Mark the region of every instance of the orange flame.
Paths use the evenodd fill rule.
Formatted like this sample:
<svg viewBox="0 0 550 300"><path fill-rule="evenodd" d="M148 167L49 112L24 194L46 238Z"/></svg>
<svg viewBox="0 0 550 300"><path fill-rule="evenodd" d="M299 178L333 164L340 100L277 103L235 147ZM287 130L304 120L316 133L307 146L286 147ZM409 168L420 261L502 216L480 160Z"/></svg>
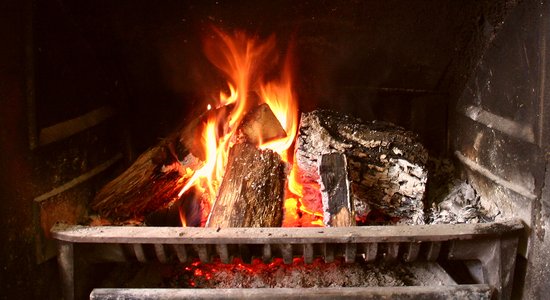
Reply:
<svg viewBox="0 0 550 300"><path fill-rule="evenodd" d="M180 220L182 227L187 227L187 221L185 216L185 212L184 212L182 207L180 206L178 209Z"/></svg>
<svg viewBox="0 0 550 300"><path fill-rule="evenodd" d="M292 90L292 82L290 60L286 59L282 79L277 82L270 82L265 84L260 87L260 95L263 101L268 104L276 117L279 121L286 132L287 136L283 138L268 142L260 145L260 149L270 149L280 154L284 162L289 162L289 155L288 151L294 142L298 125L298 105Z"/></svg>
<svg viewBox="0 0 550 300"><path fill-rule="evenodd" d="M180 196L190 189L195 188L200 193L206 194L211 204L216 197L216 193L225 171L229 150L234 143L237 128L249 109L263 102L267 103L287 133L286 137L259 144L260 149L270 149L280 154L283 161L290 163L298 125L298 104L292 89L291 62L287 56L279 79L265 82L262 81L266 74L271 71L272 65L276 61L275 48L275 40L273 36L261 41L258 37L251 37L239 31L231 35L214 28L214 34L205 41L205 53L209 60L224 73L228 76L228 93L221 90L217 108L230 104L234 105L228 118L216 117L216 114L210 114L204 125L200 145L204 147L205 159L203 164L190 178L180 192ZM306 213L314 215L319 214L300 207L299 200L302 196L302 187L296 179L296 168L292 168L288 182L289 195L285 201L285 214L292 218L298 218L297 213L299 209ZM250 92L256 92L259 96L259 100L248 96ZM214 109L209 105L208 110ZM186 220L182 216L182 222Z"/></svg>

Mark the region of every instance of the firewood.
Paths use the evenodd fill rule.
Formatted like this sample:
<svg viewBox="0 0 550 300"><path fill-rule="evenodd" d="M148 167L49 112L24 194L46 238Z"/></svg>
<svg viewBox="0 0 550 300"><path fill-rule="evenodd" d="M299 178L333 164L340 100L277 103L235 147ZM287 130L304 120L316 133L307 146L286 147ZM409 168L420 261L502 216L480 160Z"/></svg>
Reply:
<svg viewBox="0 0 550 300"><path fill-rule="evenodd" d="M206 226L223 228L230 227L280 227L282 223L284 186L285 182L284 165L279 155L270 150L261 150L248 143L240 143L235 145L230 149L225 174Z"/></svg>
<svg viewBox="0 0 550 300"><path fill-rule="evenodd" d="M286 133L282 126L267 103L262 103L248 112L239 127L239 134L244 142L247 142L254 145L258 145L263 142L267 142L276 139L286 137Z"/></svg>
<svg viewBox="0 0 550 300"><path fill-rule="evenodd" d="M368 219L368 215L371 210L386 213L390 219L402 224L424 224L423 201L427 177L427 169L425 165L428 157L427 151L418 141L412 132L388 123L375 121L367 123L355 118L334 112L321 110L302 114L296 146L295 162L299 170L298 178L309 195L302 198L302 204L311 210L319 211L323 210L320 192L318 188L319 176L319 164L322 154L336 152L345 154L348 161L356 219Z"/></svg>
<svg viewBox="0 0 550 300"><path fill-rule="evenodd" d="M179 199L178 194L186 182L185 179L191 176L193 171L199 168L204 157L204 152L201 145L196 144L205 122L209 118L224 118L234 106L225 106L220 108L211 110L182 126L156 145L147 150L136 159L130 167L103 187L99 191L91 202L91 208L101 216L118 223L131 219L141 220L155 211L169 209Z"/></svg>
<svg viewBox="0 0 550 300"><path fill-rule="evenodd" d="M326 226L336 227L355 226L354 206L351 199L351 189L348 177L346 156L341 153L330 153L322 155L319 167L321 193L324 215L324 222Z"/></svg>

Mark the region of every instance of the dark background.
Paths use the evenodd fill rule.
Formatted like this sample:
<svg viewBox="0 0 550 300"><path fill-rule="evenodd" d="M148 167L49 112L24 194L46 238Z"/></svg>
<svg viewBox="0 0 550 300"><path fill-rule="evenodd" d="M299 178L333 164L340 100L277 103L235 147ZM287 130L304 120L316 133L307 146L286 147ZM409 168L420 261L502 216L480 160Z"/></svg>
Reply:
<svg viewBox="0 0 550 300"><path fill-rule="evenodd" d="M364 118L391 121L419 133L433 156L452 155L449 116L454 114L456 104L470 101L473 96L465 100L463 91L476 65L503 25L507 15L516 5L516 1L396 1L131 1L127 0L99 1L25 0L0 3L0 145L1 246L0 294L5 298L32 299L58 299L60 294L54 246L47 237L47 229L56 221L75 223L85 221L87 203L99 186L123 169L140 153L202 110L225 84L225 80L204 57L202 39L207 38L213 25L229 32L238 29L264 37L275 33L281 55L293 44L295 84L302 112L320 107L335 109ZM40 131L102 107L111 107L115 113L103 122L56 142L45 144L40 141ZM119 154L123 158L100 174L64 192L37 202L38 197L99 166ZM520 25L529 16L540 15L531 0L529 6L517 19ZM533 64L541 63L537 51L529 44L528 56ZM532 40L538 41L538 33L526 27L523 32L533 32ZM518 114L518 120L524 120L535 113ZM496 55L488 64L497 64L503 56ZM513 58L521 54L519 46L511 51ZM499 114L499 104L489 108ZM499 47L507 46L506 38Z"/></svg>

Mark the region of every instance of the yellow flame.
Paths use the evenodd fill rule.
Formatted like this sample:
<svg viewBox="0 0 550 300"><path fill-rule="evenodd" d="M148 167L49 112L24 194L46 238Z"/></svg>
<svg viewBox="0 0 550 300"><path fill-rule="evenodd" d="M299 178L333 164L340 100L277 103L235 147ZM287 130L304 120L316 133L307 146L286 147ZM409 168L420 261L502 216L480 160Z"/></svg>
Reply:
<svg viewBox="0 0 550 300"><path fill-rule="evenodd" d="M203 127L200 145L204 148L205 157L203 165L195 171L179 193L180 197L194 186L199 193L205 193L211 204L215 198L217 189L223 178L228 158L228 153L234 142L238 127L248 109L263 102L267 103L286 132L287 137L259 144L261 149L270 149L280 154L283 160L290 163L292 159L292 146L295 140L298 126L298 103L292 88L291 65L289 58L285 61L281 79L268 82L259 82L268 71L264 67L274 60L275 41L273 36L263 41L256 37L250 37L240 32L231 35L214 28L214 35L205 42L205 52L210 61L228 76L227 86L228 92L221 91L219 95L219 103L213 106L217 108L231 104L232 108L228 115L221 117L212 112ZM303 193L302 187L297 177L297 168L293 167L289 176L288 185L289 195L285 202L285 209L292 218L298 219L298 210L319 217L322 213L311 211L300 204ZM247 98L250 92L257 92L259 96L259 103L254 102L254 97ZM314 225L319 225L317 221L313 221ZM211 110L212 106L208 105L207 109Z"/></svg>

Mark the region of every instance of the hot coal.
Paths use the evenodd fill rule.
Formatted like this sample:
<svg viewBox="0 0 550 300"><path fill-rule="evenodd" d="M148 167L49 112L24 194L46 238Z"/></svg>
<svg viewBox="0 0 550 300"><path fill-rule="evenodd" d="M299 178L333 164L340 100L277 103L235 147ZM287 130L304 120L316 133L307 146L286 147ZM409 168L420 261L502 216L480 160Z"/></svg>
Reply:
<svg viewBox="0 0 550 300"><path fill-rule="evenodd" d="M100 284L101 287L138 288L144 287L165 288L307 288L334 287L372 287L379 286L383 287L402 286L433 286L452 285L456 283L445 270L435 263L422 262L408 263L388 263L380 262L368 263L363 261L350 264L346 263L340 258L331 263L325 263L322 258L314 259L311 264L305 264L302 258L295 258L292 264L284 264L282 259L275 258L271 263L265 263L258 259L253 259L251 263L247 264L236 258L229 264L224 264L217 260L207 264L197 261L185 264L169 264L151 263L143 265L129 264L120 264L108 273Z"/></svg>
<svg viewBox="0 0 550 300"><path fill-rule="evenodd" d="M168 287L179 288L300 288L327 287L351 287L423 285L429 276L419 267L411 267L404 264L375 264L363 262L351 264L347 264L342 260L337 260L331 263L326 263L320 258L314 260L312 264L305 264L302 258L295 258L292 264L285 265L282 259L274 259L273 262L267 264L258 259L253 260L251 264L245 264L236 258L232 264L223 264L216 262L205 264L198 262L186 265L172 265L173 275L164 282ZM441 281L435 284L444 284Z"/></svg>

